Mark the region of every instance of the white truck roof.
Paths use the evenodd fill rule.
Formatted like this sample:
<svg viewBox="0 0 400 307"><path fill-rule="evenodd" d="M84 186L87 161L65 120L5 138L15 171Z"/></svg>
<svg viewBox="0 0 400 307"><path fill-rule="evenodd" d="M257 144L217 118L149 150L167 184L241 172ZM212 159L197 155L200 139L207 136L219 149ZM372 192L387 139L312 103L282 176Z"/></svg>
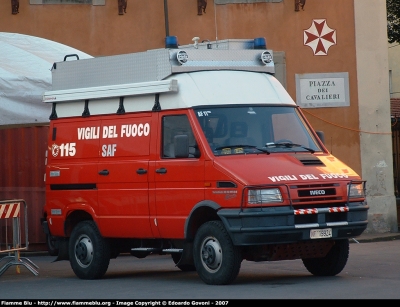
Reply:
<svg viewBox="0 0 400 307"><path fill-rule="evenodd" d="M179 107L184 108L202 105L211 105L244 104L250 103L255 104L296 104L276 78L270 74L244 71L228 71L221 70L217 71L206 71L180 74L172 75L166 79L177 79L179 95L169 94L160 96L160 104L162 109L167 109Z"/></svg>
<svg viewBox="0 0 400 307"><path fill-rule="evenodd" d="M274 76L266 73L260 73L241 71L220 70L216 71L205 71L175 74L166 78L165 82L158 82L165 88L170 85L171 90L160 93L159 100L161 110L187 108L191 108L197 106L206 106L236 104L262 104L295 105L294 101L281 84ZM87 107L90 115L111 114L115 114L120 106L120 97L114 94L112 97L98 98L89 100ZM155 98L154 93L148 94L138 95L125 95L123 104L125 112L151 111L155 103ZM63 117L81 116L85 108L85 99L78 99L57 103L57 118ZM145 82L140 85L148 87L152 85L157 86L155 82ZM78 95L83 95L86 89L81 89ZM67 91L58 91L58 95L62 96L62 92L69 92ZM123 84L117 90L122 91ZM130 88L128 83L125 88Z"/></svg>
<svg viewBox="0 0 400 307"><path fill-rule="evenodd" d="M177 48L156 49L138 53L73 61L54 63L52 71L53 83L53 90L46 92L43 96L44 102L53 104L51 119L65 117L144 111L150 111L154 108L165 109L191 108L197 106L237 104L296 104L278 80L273 76L274 70L273 52L264 48L257 48L252 40L227 40L212 43L184 46Z"/></svg>

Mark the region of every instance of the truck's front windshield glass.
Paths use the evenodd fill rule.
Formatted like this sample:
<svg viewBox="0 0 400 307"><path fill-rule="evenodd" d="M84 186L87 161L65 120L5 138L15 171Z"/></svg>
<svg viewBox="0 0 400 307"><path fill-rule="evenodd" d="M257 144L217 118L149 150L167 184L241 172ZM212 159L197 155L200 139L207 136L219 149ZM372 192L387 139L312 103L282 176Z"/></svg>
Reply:
<svg viewBox="0 0 400 307"><path fill-rule="evenodd" d="M249 154L283 152L315 152L321 150L304 121L298 112L296 107L286 106L263 106L257 105L251 106L247 105L245 106L231 106L213 107L199 107L194 110L209 144L215 155L244 154Z"/></svg>

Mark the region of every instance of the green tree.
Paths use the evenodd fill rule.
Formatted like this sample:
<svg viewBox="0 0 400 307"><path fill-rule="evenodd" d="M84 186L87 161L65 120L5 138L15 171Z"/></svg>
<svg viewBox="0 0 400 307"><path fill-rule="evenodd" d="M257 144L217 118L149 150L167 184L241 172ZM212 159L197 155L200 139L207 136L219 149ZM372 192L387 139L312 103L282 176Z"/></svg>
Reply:
<svg viewBox="0 0 400 307"><path fill-rule="evenodd" d="M387 10L387 21L388 41L390 43L400 43L400 0L386 0Z"/></svg>

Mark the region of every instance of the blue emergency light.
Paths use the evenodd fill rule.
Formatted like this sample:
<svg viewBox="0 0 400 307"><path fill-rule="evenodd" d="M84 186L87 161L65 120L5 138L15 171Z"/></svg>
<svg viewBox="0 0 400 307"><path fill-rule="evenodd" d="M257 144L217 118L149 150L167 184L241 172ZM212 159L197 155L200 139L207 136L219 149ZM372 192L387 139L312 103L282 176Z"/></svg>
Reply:
<svg viewBox="0 0 400 307"><path fill-rule="evenodd" d="M267 49L266 46L266 39L263 37L258 37L260 38L255 38L254 41L254 49Z"/></svg>
<svg viewBox="0 0 400 307"><path fill-rule="evenodd" d="M165 48L178 48L178 41L177 36L167 36L165 39Z"/></svg>

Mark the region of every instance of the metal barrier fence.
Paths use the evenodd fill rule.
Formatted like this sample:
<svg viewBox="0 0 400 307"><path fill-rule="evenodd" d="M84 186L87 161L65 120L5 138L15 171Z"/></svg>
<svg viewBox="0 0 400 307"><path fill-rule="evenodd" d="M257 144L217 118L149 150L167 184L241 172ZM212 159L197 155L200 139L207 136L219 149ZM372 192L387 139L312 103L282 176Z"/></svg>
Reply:
<svg viewBox="0 0 400 307"><path fill-rule="evenodd" d="M20 257L20 251L28 250L29 241L28 240L28 228L27 205L24 199L16 199L12 200L8 200L0 201L0 254L8 254L0 259L0 264L4 261L6 262L0 268L0 276L10 267L17 264L17 273L19 273L19 266L21 265L25 267L35 275L38 275L38 266L26 257ZM21 216L23 220L23 227L21 221Z"/></svg>

